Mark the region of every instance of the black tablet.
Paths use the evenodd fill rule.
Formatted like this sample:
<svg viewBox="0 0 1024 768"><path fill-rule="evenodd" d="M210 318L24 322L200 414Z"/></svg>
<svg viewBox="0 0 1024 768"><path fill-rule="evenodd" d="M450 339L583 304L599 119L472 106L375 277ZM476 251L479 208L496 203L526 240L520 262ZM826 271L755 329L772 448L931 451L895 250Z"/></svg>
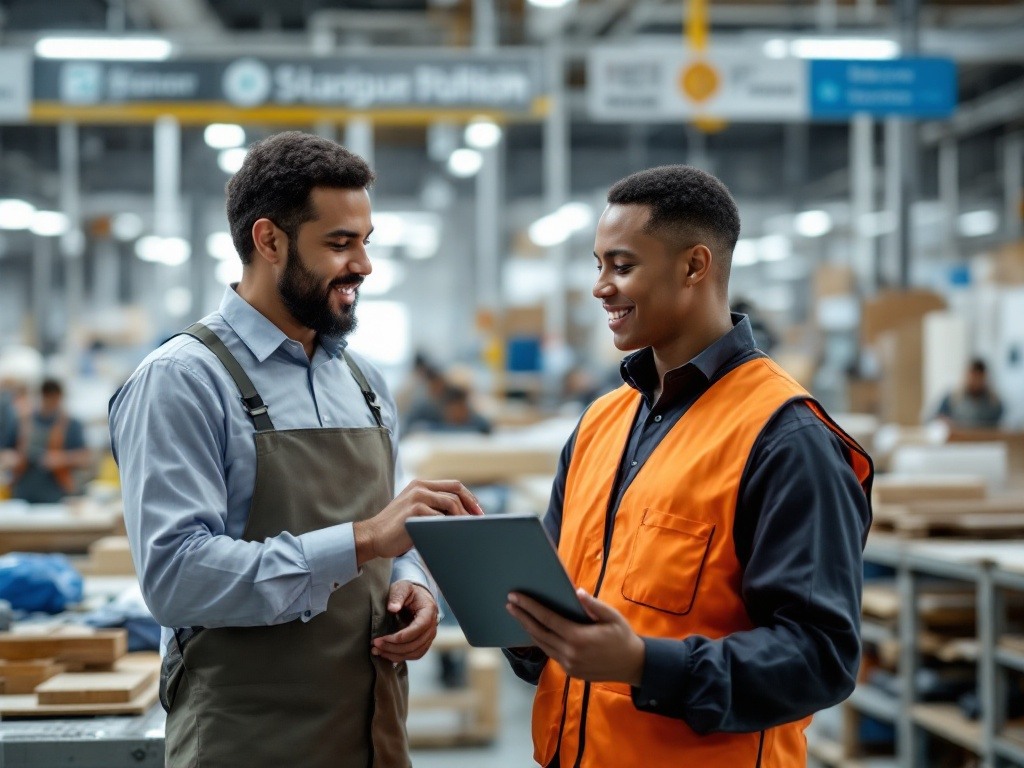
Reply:
<svg viewBox="0 0 1024 768"><path fill-rule="evenodd" d="M412 518L406 522L406 528L418 551L436 581L470 644L477 647L516 647L533 645L532 640L519 623L506 611L507 595L514 590L528 595L562 615L583 623L591 623L540 519L531 513L510 515Z"/></svg>

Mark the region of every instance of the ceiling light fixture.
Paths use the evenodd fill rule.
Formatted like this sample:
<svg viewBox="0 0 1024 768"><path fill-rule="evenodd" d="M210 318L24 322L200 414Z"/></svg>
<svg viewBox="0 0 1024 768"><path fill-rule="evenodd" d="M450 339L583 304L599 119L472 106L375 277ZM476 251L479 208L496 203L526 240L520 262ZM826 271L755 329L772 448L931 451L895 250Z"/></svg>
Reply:
<svg viewBox="0 0 1024 768"><path fill-rule="evenodd" d="M582 202L571 202L565 204L554 212L542 217L531 224L528 230L528 236L533 243L540 247L551 247L565 242L574 233L582 230L591 225L594 219L594 212L591 206Z"/></svg>
<svg viewBox="0 0 1024 768"><path fill-rule="evenodd" d="M899 44L892 40L881 38L797 38L788 40L781 38L773 38L766 41L763 46L763 52L768 58L781 59L788 56L804 59L885 60L899 58L901 51Z"/></svg>
<svg viewBox="0 0 1024 768"><path fill-rule="evenodd" d="M460 178L468 178L473 176L480 171L483 164L483 158L480 152L474 149L462 148L454 150L448 159L448 169L451 174Z"/></svg>
<svg viewBox="0 0 1024 768"><path fill-rule="evenodd" d="M35 46L35 52L38 57L48 59L74 59L132 61L157 61L169 59L173 51L173 46L168 40L154 37L92 37L70 36L51 36L39 39Z"/></svg>
<svg viewBox="0 0 1024 768"><path fill-rule="evenodd" d="M224 172L230 175L236 173L241 168L247 153L247 149L238 147L240 148L223 149L218 156L218 166Z"/></svg>
<svg viewBox="0 0 1024 768"><path fill-rule="evenodd" d="M239 147L245 144L246 137L244 129L240 125L219 123L207 125L204 131L204 142L213 149L229 149Z"/></svg>
<svg viewBox="0 0 1024 768"><path fill-rule="evenodd" d="M131 241L141 236L144 230L144 223L142 217L136 213L128 212L125 212L114 215L111 219L111 232L116 240L123 241Z"/></svg>
<svg viewBox="0 0 1024 768"><path fill-rule="evenodd" d="M960 234L966 237L976 237L994 234L999 229L999 215L993 210L978 210L961 214L958 219L958 227Z"/></svg>
<svg viewBox="0 0 1024 768"><path fill-rule="evenodd" d="M464 139L469 146L476 149L488 149L498 144L502 137L502 129L495 122L485 119L476 119L467 126L464 133Z"/></svg>
<svg viewBox="0 0 1024 768"><path fill-rule="evenodd" d="M794 218L794 229L798 235L809 238L821 237L831 231L833 227L832 216L825 210L809 210L797 214Z"/></svg>
<svg viewBox="0 0 1024 768"><path fill-rule="evenodd" d="M15 199L0 200L0 229L9 230L23 230L29 228L32 217L36 210L33 205L23 200Z"/></svg>
<svg viewBox="0 0 1024 768"><path fill-rule="evenodd" d="M215 259L221 261L237 259L238 256L233 243L232 236L227 232L221 231L209 234L206 239L206 249L208 254Z"/></svg>
<svg viewBox="0 0 1024 768"><path fill-rule="evenodd" d="M66 214L56 211L37 210L32 215L29 226L30 231L37 236L58 236L62 235L68 231L70 224L69 220Z"/></svg>

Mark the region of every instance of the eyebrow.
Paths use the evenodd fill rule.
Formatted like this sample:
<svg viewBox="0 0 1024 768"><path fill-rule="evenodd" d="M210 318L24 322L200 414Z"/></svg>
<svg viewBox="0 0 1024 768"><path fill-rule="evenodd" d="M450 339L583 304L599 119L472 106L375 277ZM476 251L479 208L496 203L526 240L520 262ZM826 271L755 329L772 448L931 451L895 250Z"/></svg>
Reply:
<svg viewBox="0 0 1024 768"><path fill-rule="evenodd" d="M325 233L324 238L327 239L332 239L345 237L352 238L359 238L360 234L354 231L343 229L336 229ZM374 227L371 227L365 237L367 238L374 232Z"/></svg>
<svg viewBox="0 0 1024 768"><path fill-rule="evenodd" d="M627 249L621 248L617 249L613 249L605 252L602 258L596 251L592 254L599 260L603 258L613 258L617 256L623 256L636 257L635 253Z"/></svg>

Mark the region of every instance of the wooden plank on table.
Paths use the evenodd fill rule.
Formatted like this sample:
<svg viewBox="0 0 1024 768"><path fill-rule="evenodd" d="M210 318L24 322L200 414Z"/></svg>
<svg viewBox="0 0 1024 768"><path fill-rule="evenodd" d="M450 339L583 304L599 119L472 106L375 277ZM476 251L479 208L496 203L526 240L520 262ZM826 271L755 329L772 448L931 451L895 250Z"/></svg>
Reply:
<svg viewBox="0 0 1024 768"><path fill-rule="evenodd" d="M874 504L897 504L933 500L939 501L954 500L979 500L987 497L987 484L985 478L973 475L934 475L878 475L873 481L872 498Z"/></svg>
<svg viewBox="0 0 1024 768"><path fill-rule="evenodd" d="M35 694L15 695L0 695L0 717L7 718L32 717L65 717L107 715L143 715L157 702L159 683L157 676L159 665L159 655L154 653L128 654L116 663L115 672L147 672L150 676L150 681L131 701L123 702L75 704L41 704Z"/></svg>
<svg viewBox="0 0 1024 768"><path fill-rule="evenodd" d="M24 631L0 633L0 658L18 661L43 658L52 658L62 662L90 665L110 665L127 652L127 633L124 629L102 630L93 630L87 627L50 627L48 631L32 632Z"/></svg>
<svg viewBox="0 0 1024 768"><path fill-rule="evenodd" d="M37 686L36 691L39 704L43 705L66 704L86 704L127 703L137 697L156 679L156 669L148 670L129 670L110 672L80 673L65 673L57 675Z"/></svg>
<svg viewBox="0 0 1024 768"><path fill-rule="evenodd" d="M5 681L4 694L31 694L39 684L65 671L65 666L56 663L53 658L44 658L21 661L13 661L0 659L0 675Z"/></svg>
<svg viewBox="0 0 1024 768"><path fill-rule="evenodd" d="M924 500L903 502L903 506L913 514L922 515L935 518L957 518L980 515L997 515L1004 514L1011 515L1024 513L1024 496L1002 496L982 499L954 500L947 499L941 500Z"/></svg>

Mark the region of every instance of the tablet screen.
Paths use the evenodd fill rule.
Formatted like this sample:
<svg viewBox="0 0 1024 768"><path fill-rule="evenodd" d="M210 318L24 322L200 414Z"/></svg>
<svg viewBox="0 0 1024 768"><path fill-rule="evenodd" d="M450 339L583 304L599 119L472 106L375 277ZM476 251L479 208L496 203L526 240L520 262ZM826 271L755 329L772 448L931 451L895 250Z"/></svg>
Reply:
<svg viewBox="0 0 1024 768"><path fill-rule="evenodd" d="M479 517L446 517L412 518L406 522L406 527L419 553L439 586L470 644L477 647L516 647L533 645L533 641L519 623L506 611L507 595L513 591L522 592L562 615L577 621L591 623L539 518L529 513Z"/></svg>

